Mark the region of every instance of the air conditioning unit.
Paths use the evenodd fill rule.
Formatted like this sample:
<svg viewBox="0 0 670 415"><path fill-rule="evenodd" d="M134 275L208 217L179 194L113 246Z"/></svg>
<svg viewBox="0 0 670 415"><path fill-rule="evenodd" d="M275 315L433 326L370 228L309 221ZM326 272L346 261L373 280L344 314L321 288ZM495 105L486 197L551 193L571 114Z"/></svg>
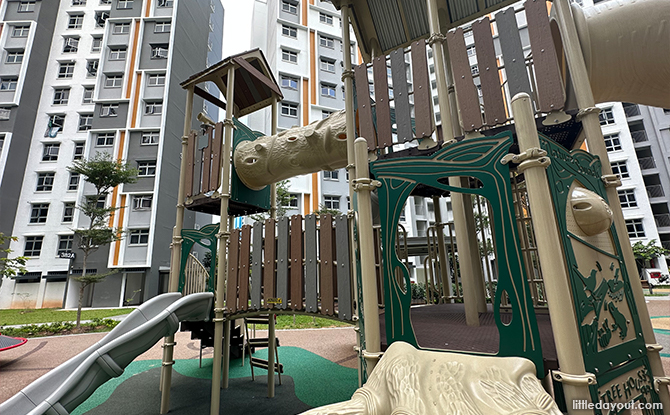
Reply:
<svg viewBox="0 0 670 415"><path fill-rule="evenodd" d="M6 120L10 119L11 111L10 109L0 108L0 120Z"/></svg>

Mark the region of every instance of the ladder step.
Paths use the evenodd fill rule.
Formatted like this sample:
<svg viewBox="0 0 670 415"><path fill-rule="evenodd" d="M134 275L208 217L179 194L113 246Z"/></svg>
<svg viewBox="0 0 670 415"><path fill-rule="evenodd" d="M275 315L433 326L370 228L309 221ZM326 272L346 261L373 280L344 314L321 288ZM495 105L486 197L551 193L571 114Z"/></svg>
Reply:
<svg viewBox="0 0 670 415"><path fill-rule="evenodd" d="M260 316L256 317L250 317L245 319L246 323L249 324L261 324L268 325L269 321L269 320L268 316Z"/></svg>
<svg viewBox="0 0 670 415"><path fill-rule="evenodd" d="M255 366L256 367L268 370L268 364L267 360L253 357L251 359L251 365ZM280 362L280 364L275 363L274 366L275 372L282 374L284 373L283 370L283 366Z"/></svg>
<svg viewBox="0 0 670 415"><path fill-rule="evenodd" d="M247 340L248 345L251 347L268 347L269 342L269 338L251 338Z"/></svg>

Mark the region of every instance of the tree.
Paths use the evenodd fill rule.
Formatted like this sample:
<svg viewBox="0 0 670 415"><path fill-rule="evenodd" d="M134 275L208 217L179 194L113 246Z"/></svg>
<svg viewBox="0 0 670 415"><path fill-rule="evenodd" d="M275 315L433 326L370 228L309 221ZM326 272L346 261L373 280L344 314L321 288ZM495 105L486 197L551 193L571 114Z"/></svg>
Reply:
<svg viewBox="0 0 670 415"><path fill-rule="evenodd" d="M664 248L656 245L656 240L651 240L645 245L641 240L632 245L632 249L636 260L638 271L640 274L644 268L649 266L650 262L654 259L670 254L670 250Z"/></svg>
<svg viewBox="0 0 670 415"><path fill-rule="evenodd" d="M90 285L100 282L113 273L93 274L87 274L87 262L90 255L102 246L110 244L121 239L123 235L122 229L109 226L109 218L112 213L122 207L108 207L104 202L109 194L116 186L127 183L135 183L137 174L137 170L119 160L114 160L110 154L104 153L97 153L93 158L76 160L68 169L72 173L78 174L95 188L95 194L85 196L84 200L77 207L90 221L87 228L76 229L77 247L83 252L82 267L82 276L73 278L80 283L76 328L80 327L82 305L85 289Z"/></svg>
<svg viewBox="0 0 670 415"><path fill-rule="evenodd" d="M276 183L276 217L280 218L285 216L290 204L291 196L289 190L289 179L283 180ZM266 212L253 215L250 217L255 221L264 221L270 217L269 213Z"/></svg>
<svg viewBox="0 0 670 415"><path fill-rule="evenodd" d="M9 259L9 255L13 252L9 247L0 249L0 271L0 286L2 282L3 277L13 277L20 273L26 272L25 265L28 257L20 256ZM18 238L11 236L5 236L4 233L0 232L0 248L11 241L17 241Z"/></svg>
<svg viewBox="0 0 670 415"><path fill-rule="evenodd" d="M340 210L326 207L326 205L322 203L321 205L320 203L319 209L314 211L313 213L320 216L321 215L329 214L334 216L343 214Z"/></svg>

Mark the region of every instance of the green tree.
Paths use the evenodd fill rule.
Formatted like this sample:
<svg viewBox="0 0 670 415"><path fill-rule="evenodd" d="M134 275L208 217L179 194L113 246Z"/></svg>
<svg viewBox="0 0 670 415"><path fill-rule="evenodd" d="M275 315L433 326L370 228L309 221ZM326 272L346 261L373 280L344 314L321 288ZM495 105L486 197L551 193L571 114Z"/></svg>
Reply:
<svg viewBox="0 0 670 415"><path fill-rule="evenodd" d="M280 218L285 216L290 204L291 196L289 190L289 180L288 179L276 183L276 217ZM269 213L266 212L253 215L250 217L255 221L264 221L270 217Z"/></svg>
<svg viewBox="0 0 670 415"><path fill-rule="evenodd" d="M664 248L656 245L656 240L651 240L645 245L641 240L632 245L632 249L635 257L638 270L640 274L645 267L649 267L651 260L670 254L670 250Z"/></svg>
<svg viewBox="0 0 670 415"><path fill-rule="evenodd" d="M2 278L7 277L13 277L20 273L26 272L25 265L28 257L20 256L10 258L9 256L13 251L8 246L4 248L5 244L8 245L10 241L17 241L18 238L11 236L5 236L4 233L0 232L0 247L4 247L0 250L0 286L2 283Z"/></svg>
<svg viewBox="0 0 670 415"><path fill-rule="evenodd" d="M320 204L319 209L314 211L313 213L317 215L321 215L330 214L334 216L343 214L340 210L326 207L324 203Z"/></svg>
<svg viewBox="0 0 670 415"><path fill-rule="evenodd" d="M115 272L99 274L87 274L87 264L89 256L103 246L108 245L122 238L124 230L109 226L110 215L122 207L108 207L104 202L111 191L118 185L129 183L134 183L137 179L137 170L119 160L114 160L110 154L104 153L97 153L93 158L76 160L68 169L72 173L78 174L95 188L95 194L85 196L84 200L76 207L90 220L87 228L76 229L77 247L83 253L82 266L82 275L74 279L80 283L76 328L80 327L82 305L85 290L88 286L102 281Z"/></svg>

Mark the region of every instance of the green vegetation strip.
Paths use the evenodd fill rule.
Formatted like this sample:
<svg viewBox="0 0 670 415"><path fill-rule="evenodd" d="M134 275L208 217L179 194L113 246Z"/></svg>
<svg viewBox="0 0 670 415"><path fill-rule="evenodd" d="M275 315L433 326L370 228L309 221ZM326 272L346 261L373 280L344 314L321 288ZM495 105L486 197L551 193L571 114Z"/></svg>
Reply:
<svg viewBox="0 0 670 415"><path fill-rule="evenodd" d="M306 315L277 315L277 319L275 329L279 330L284 329L299 329L318 328L341 327L349 327L353 324L342 321L324 318L320 318ZM260 324L255 327L260 330L263 330L267 329L267 325L260 325Z"/></svg>
<svg viewBox="0 0 670 415"><path fill-rule="evenodd" d="M27 324L33 324L59 322L72 321L76 321L76 310L46 309L22 310L10 309L0 310L0 326ZM82 320L99 319L131 313L135 308L123 308L119 309L82 310Z"/></svg>

